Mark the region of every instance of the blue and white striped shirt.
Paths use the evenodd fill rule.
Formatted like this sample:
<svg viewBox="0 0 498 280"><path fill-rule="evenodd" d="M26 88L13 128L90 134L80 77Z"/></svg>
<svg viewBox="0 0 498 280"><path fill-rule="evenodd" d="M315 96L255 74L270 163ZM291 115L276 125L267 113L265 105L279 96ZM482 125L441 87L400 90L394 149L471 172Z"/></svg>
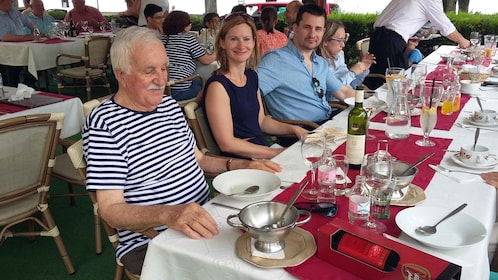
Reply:
<svg viewBox="0 0 498 280"><path fill-rule="evenodd" d="M195 139L176 101L169 96L165 96L155 110L150 112L137 112L116 104L113 97L99 105L90 115L87 119L82 132L84 153L87 163L87 187L88 191L119 189L124 191L125 201L130 204L143 205L169 205L186 204L192 202L202 204L207 201L209 192L203 173L195 158ZM119 245L116 252L118 259L131 250L148 243L149 239L140 234L125 230L118 230L119 236ZM166 226L155 228L159 231L166 230Z"/></svg>

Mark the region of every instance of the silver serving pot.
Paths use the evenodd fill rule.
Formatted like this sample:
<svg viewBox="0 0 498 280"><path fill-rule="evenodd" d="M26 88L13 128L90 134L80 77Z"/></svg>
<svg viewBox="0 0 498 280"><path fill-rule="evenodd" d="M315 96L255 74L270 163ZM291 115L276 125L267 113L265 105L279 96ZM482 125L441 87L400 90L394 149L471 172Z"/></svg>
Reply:
<svg viewBox="0 0 498 280"><path fill-rule="evenodd" d="M234 228L245 229L255 240L255 248L259 251L266 253L273 253L284 249L285 245L284 239L295 226L299 226L308 222L311 218L311 213L306 210L299 210L293 206L288 210L283 218L282 222L278 223L282 213L286 207L285 203L266 201L251 204L245 207L237 214L232 214L227 217L227 223ZM241 223L236 223L231 220L237 217ZM307 216L303 220L298 221L300 216ZM275 224L278 224L278 227L271 227Z"/></svg>

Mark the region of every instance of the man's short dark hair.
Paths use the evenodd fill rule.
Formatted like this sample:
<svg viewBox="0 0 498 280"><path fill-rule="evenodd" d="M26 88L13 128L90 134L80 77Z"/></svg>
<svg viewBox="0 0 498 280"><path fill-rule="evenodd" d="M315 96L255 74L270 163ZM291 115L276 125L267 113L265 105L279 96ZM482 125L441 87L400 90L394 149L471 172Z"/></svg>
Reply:
<svg viewBox="0 0 498 280"><path fill-rule="evenodd" d="M308 13L315 16L323 16L325 22L327 21L326 14L325 10L320 6L316 5L304 5L299 8L296 18L296 23L298 26L300 22L304 13Z"/></svg>
<svg viewBox="0 0 498 280"><path fill-rule="evenodd" d="M147 4L145 8L144 9L144 15L146 19L150 17L152 18L156 13L161 12L163 11L162 7L159 6L154 4Z"/></svg>
<svg viewBox="0 0 498 280"><path fill-rule="evenodd" d="M203 23L205 24L210 21L214 18L220 18L218 14L214 12L210 12L210 13L205 14L203 18Z"/></svg>
<svg viewBox="0 0 498 280"><path fill-rule="evenodd" d="M237 4L239 5L234 6L231 11L231 13L241 12L243 13L247 13L247 11L246 7L242 4Z"/></svg>
<svg viewBox="0 0 498 280"><path fill-rule="evenodd" d="M313 4L317 5L317 1L315 0L302 0L303 5Z"/></svg>

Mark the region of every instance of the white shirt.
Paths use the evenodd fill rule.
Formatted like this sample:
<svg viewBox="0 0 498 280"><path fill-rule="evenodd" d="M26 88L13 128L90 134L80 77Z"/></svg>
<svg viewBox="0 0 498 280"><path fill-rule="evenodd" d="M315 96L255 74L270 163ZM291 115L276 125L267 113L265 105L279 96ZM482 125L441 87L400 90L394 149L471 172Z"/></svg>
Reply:
<svg viewBox="0 0 498 280"><path fill-rule="evenodd" d="M142 0L141 3L139 14L139 18L138 23L139 26L143 26L147 25L147 22L144 14L144 10L147 4L154 4L159 6L162 7L164 13L169 12L169 1L167 0Z"/></svg>
<svg viewBox="0 0 498 280"><path fill-rule="evenodd" d="M385 28L396 32L403 37L406 42L428 21L438 29L443 36L446 36L455 31L455 27L447 17L444 12L442 2L441 0L392 0L377 18L374 27L385 27Z"/></svg>

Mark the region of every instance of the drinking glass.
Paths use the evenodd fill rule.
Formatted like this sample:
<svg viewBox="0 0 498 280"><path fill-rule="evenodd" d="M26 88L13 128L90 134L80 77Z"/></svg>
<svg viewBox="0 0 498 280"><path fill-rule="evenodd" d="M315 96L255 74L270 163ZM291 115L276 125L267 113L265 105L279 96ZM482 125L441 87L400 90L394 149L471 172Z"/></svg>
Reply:
<svg viewBox="0 0 498 280"><path fill-rule="evenodd" d="M318 185L319 187L317 197L317 203L326 203L330 205L336 204L335 188L336 182L336 175L335 164L333 161L329 161L323 162L323 160L318 169L318 175L317 173L318 181Z"/></svg>
<svg viewBox="0 0 498 280"><path fill-rule="evenodd" d="M106 22L102 21L100 22L98 22L99 28L102 33L104 33L106 29Z"/></svg>
<svg viewBox="0 0 498 280"><path fill-rule="evenodd" d="M472 32L470 33L470 37L469 39L471 43L472 48L473 47L476 47L480 45L480 41L481 41L479 32Z"/></svg>
<svg viewBox="0 0 498 280"><path fill-rule="evenodd" d="M94 27L92 26L88 26L88 32L89 36L93 36L94 32Z"/></svg>
<svg viewBox="0 0 498 280"><path fill-rule="evenodd" d="M36 27L33 30L33 35L35 35L35 41L39 41L41 38L41 33L38 27L34 26Z"/></svg>
<svg viewBox="0 0 498 280"><path fill-rule="evenodd" d="M88 28L88 21L81 21L81 28L85 31L83 32L87 32Z"/></svg>
<svg viewBox="0 0 498 280"><path fill-rule="evenodd" d="M304 190L302 196L307 199L314 200L316 201L317 199L318 192L316 184L316 170L325 151L325 136L322 132L314 131L309 131L301 136L301 153L305 163L311 170L311 182L310 187Z"/></svg>
<svg viewBox="0 0 498 280"><path fill-rule="evenodd" d="M422 146L426 147L435 146L435 142L429 140L429 136L435 125L437 121L437 108L443 93L443 89L442 85L434 85L426 84L423 88L421 97L422 107L420 119L420 123L423 133L423 139L418 140L415 142L418 146Z"/></svg>
<svg viewBox="0 0 498 280"><path fill-rule="evenodd" d="M369 129L370 121L373 116L375 109L374 107L369 106L364 108L367 113L367 118L366 129L367 133L366 138L368 140L373 140L376 138L375 135L369 133Z"/></svg>
<svg viewBox="0 0 498 280"><path fill-rule="evenodd" d="M335 177L335 188L334 193L339 196L343 195L347 195L349 193L348 184L348 179L347 175L349 170L349 161L348 157L344 154L337 154L329 156L331 160L335 163L334 167Z"/></svg>
<svg viewBox="0 0 498 280"><path fill-rule="evenodd" d="M62 22L63 36L65 38L66 38L70 35L68 35L70 27L70 22L66 22L64 21Z"/></svg>
<svg viewBox="0 0 498 280"><path fill-rule="evenodd" d="M366 184L370 192L370 214L367 223L363 226L377 234L383 233L386 229L386 225L376 219L389 219L390 202L394 188L394 186L391 181L392 177L392 158L388 155L375 153L373 154L366 154L362 163L360 174L366 177Z"/></svg>
<svg viewBox="0 0 498 280"><path fill-rule="evenodd" d="M425 82L425 80L427 73L427 65L423 64L414 64L411 66L410 77L411 81L412 79L412 87L411 85L412 90L412 94L420 95L420 89L421 85Z"/></svg>

